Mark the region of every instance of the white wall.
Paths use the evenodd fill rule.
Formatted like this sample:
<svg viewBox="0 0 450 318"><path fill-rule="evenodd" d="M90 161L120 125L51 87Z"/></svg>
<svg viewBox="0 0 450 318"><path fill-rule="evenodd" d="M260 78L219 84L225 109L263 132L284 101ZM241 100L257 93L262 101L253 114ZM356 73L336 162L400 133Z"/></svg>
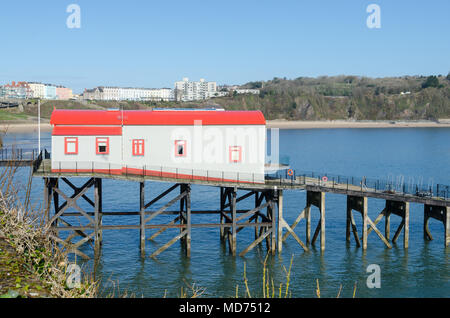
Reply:
<svg viewBox="0 0 450 318"><path fill-rule="evenodd" d="M121 168L122 164L122 136L73 136L78 138L78 154L65 154L64 136L52 136L52 148L51 152L52 164L52 169L59 169L61 161L61 169L92 169L93 166L96 169L117 169ZM96 137L109 137L109 154L96 154Z"/></svg>
<svg viewBox="0 0 450 318"><path fill-rule="evenodd" d="M52 169L59 169L60 162L63 162L60 169L109 169L117 169L122 168L158 171L214 178L222 178L234 180L264 182L264 172L266 137L265 125L233 126L228 125L214 126L123 126L123 136L110 136L109 155L96 155L96 136L78 136L78 155L65 155L64 150L64 136L52 136ZM229 146L240 146L242 150L242 160L238 163L229 162ZM144 139L145 156L134 156L132 152L133 139ZM175 157L175 140L186 140L186 157Z"/></svg>

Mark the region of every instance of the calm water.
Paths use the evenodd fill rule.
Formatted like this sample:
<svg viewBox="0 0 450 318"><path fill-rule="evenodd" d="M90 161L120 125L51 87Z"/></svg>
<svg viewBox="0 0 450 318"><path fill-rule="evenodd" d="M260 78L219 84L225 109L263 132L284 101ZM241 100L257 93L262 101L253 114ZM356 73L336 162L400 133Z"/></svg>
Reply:
<svg viewBox="0 0 450 318"><path fill-rule="evenodd" d="M276 287L285 282L283 266L288 267L293 255L290 289L293 297L315 297L316 279L319 279L322 296L335 297L342 284L342 296L351 297L355 283L357 287L356 295L360 297L450 297L449 248L445 249L443 237L444 229L442 223L432 219L429 226L435 240L426 243L423 238L423 205L412 203L410 221L410 249L403 250L402 235L392 249L387 249L373 231L369 236L368 248L366 252L355 246L354 240L349 246L345 241L346 196L326 194L326 250L321 254L319 247L305 253L291 237L287 240L281 256L269 257L268 266ZM450 184L450 128L398 129L352 129L280 130L280 154L290 158L290 164L294 169L377 178L395 178L401 176L427 182ZM192 233L192 254L190 259L186 258L178 242L159 256L157 260L147 258L142 260L139 253L139 234L138 230L104 231L104 241L101 260L96 272L102 279L102 287L107 294L112 286L119 284L120 289L147 297L178 296L181 288L192 284L206 288L204 296L225 297L234 296L237 284L242 297L244 289L244 262L252 296L261 296L264 248L256 248L244 258L230 256L219 240L219 229L194 229ZM139 184L131 182L104 180L104 211L139 211ZM211 187L193 186L192 209L217 209L219 205L219 190ZM305 192L295 191L285 191L285 219L291 224L305 205ZM366 269L369 264L378 264L381 269L381 289L366 288ZM155 242L147 241L146 249L148 255L173 237L179 230L171 230L159 236ZM112 217L104 216L104 224L138 224L139 217ZM238 252L250 244L254 234L251 228L238 233ZM37 144L35 135L15 134L8 137L5 142ZM146 188L146 197L153 197L167 188L168 184L148 182ZM384 200L369 199L369 215L373 220L383 208ZM33 187L33 200L39 204L42 198L43 184L41 179L35 177ZM218 221L212 216L193 216L193 223ZM391 236L401 221L397 216L391 216ZM43 144L50 149L50 134L44 134ZM21 169L18 177L24 182L29 171ZM304 239L304 222L297 227L300 238ZM318 219L318 211L313 207L313 230ZM92 267L91 262L77 261L88 269ZM86 246L82 251L92 256L92 249ZM359 230L361 225L361 218L354 213ZM384 230L384 225L381 221L377 227ZM249 199L249 205L243 207L250 207L254 199ZM147 238L153 232L148 229ZM169 199L157 205L164 205Z"/></svg>

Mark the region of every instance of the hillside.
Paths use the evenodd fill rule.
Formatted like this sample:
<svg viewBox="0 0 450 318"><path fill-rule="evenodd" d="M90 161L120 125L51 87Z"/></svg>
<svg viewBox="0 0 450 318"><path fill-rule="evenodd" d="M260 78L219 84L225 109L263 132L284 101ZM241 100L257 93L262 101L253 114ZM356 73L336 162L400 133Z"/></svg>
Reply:
<svg viewBox="0 0 450 318"><path fill-rule="evenodd" d="M410 76L391 78L372 78L352 76L344 76L309 78L301 77L295 79L275 78L269 81L250 82L241 86L247 88L260 88L260 95L238 95L231 92L229 96L214 98L209 100L192 102L137 102L125 101L121 102L105 101L42 101L41 116L48 119L54 107L61 108L73 108L102 109L107 108L146 109L154 107L197 107L214 106L229 109L261 110L267 119L308 120L335 120L339 119L366 120L435 120L441 118L450 118L450 74L446 76ZM23 115L37 116L37 108L36 101L30 100L24 103ZM14 116L19 117L20 113Z"/></svg>

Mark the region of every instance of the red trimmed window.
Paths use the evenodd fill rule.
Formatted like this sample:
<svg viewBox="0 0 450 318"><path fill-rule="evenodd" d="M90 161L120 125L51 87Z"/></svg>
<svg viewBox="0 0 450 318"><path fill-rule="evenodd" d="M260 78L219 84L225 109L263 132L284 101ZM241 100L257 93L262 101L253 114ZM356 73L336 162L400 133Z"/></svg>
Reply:
<svg viewBox="0 0 450 318"><path fill-rule="evenodd" d="M65 137L64 140L64 144L65 154L78 154L78 137Z"/></svg>
<svg viewBox="0 0 450 318"><path fill-rule="evenodd" d="M240 146L230 146L229 149L229 161L232 162L237 163L242 161L242 147Z"/></svg>
<svg viewBox="0 0 450 318"><path fill-rule="evenodd" d="M175 157L186 157L186 151L187 153L186 145L186 141L184 140L175 140Z"/></svg>
<svg viewBox="0 0 450 318"><path fill-rule="evenodd" d="M145 144L143 139L133 139L132 142L132 152L133 156L144 156L145 151L144 150L144 146Z"/></svg>
<svg viewBox="0 0 450 318"><path fill-rule="evenodd" d="M105 154L109 154L109 137L97 137L96 140L96 154L102 155Z"/></svg>

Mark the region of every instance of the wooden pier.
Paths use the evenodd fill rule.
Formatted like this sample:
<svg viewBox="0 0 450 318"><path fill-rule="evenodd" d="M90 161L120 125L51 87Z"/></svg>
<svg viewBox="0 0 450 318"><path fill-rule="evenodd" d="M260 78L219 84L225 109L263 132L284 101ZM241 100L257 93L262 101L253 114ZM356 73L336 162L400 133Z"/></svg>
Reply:
<svg viewBox="0 0 450 318"><path fill-rule="evenodd" d="M365 180L358 182L325 177L320 175L316 177L303 175L289 177L267 178L263 184L256 184L249 182L230 182L213 179L190 178L185 175L181 178L168 177L163 175L115 174L91 172L74 172L68 173L52 172L50 160L41 158L35 163L34 176L43 177L45 185L45 210L53 239L66 249L85 258L89 257L78 249L87 242L93 243L95 255L100 251L102 243L102 234L104 230L136 229L140 232L140 252L143 257L146 252L146 240L154 240L162 233L170 229L178 229L176 236L151 253L149 257L155 257L180 240L187 256L191 255L191 232L198 228L218 228L220 232L220 240L227 245L230 254L243 256L260 244L265 244L269 253L282 252L284 241L292 237L305 252L319 240L321 252L325 250L326 228L326 192L347 195L346 220L346 239L349 243L353 235L356 246L367 249L368 245L368 235L373 231L389 249L395 244L403 231L403 248L409 248L409 202L424 204L424 238L432 241L432 236L428 228L428 219L433 218L443 223L444 227L445 247L450 244L450 199L447 193L437 196L385 190L378 187L376 182L373 187L367 185ZM127 211L115 212L103 211L103 195L102 182L104 178L133 181L139 184L139 211ZM215 210L191 210L191 188L193 184L220 188L220 206ZM291 225L286 222L283 215L283 192L298 190L306 190L306 206ZM117 217L131 214L139 217L139 225L103 225L103 217ZM238 233L246 228L253 228L255 233L253 242L241 251L237 250ZM368 215L368 197L386 200L385 207L373 221ZM146 198L146 181L165 182L168 186L166 191L153 194L151 198ZM215 215L215 222L198 224L192 222L192 218L200 214ZM401 222L392 238L390 232L390 219L392 215L400 216ZM71 224L63 218L77 215L85 220L84 224L77 225ZM299 223L304 220L306 224L305 242L295 230ZM155 203L174 194L178 194L159 209L154 209ZM254 199L254 208L244 210L241 206L241 201ZM362 230L358 232L353 212L358 212L362 218ZM312 228L311 215L315 209L319 214L319 222ZM173 219L167 223L159 221L161 215L173 215ZM88 211L81 208L77 201L86 201L92 210ZM60 186L64 182L73 192L64 194ZM376 227L383 218L385 226L383 233ZM89 178L82 185L76 185L74 179ZM146 230L157 230L150 237L146 237ZM59 232L70 233L65 239L60 238ZM77 212L69 212L68 208L73 208ZM93 193L89 198L88 191ZM238 191L243 194L238 197Z"/></svg>

